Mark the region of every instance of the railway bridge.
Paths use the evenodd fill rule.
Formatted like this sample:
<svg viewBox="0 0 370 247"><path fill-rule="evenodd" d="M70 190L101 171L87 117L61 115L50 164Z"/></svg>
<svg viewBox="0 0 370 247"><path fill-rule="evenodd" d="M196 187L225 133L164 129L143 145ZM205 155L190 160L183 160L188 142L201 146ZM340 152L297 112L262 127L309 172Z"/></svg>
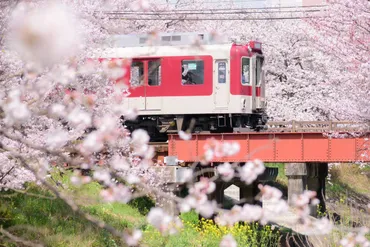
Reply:
<svg viewBox="0 0 370 247"><path fill-rule="evenodd" d="M219 164L226 162L244 163L249 160L259 159L266 163L285 163L285 174L288 178L288 203L292 203L292 195L301 193L305 190L312 190L317 192L317 196L320 201L321 211L325 211L325 180L328 174L328 163L345 163L370 162L370 123L336 122L326 122L293 121L289 122L269 122L266 131L260 132L244 132L217 134L205 133L193 134L189 140L182 140L178 134L169 134L167 143L151 143L156 149L156 163L160 165L155 168L168 171L168 180L172 185L181 181L181 175L183 171L191 166L198 166L200 170L206 167L199 164L206 151L205 147L210 141L222 143L239 143L240 150L237 154L224 157L214 157L206 168L215 167ZM254 184L248 186L236 180L226 183L220 180L216 180L216 189L212 197L221 205L224 201L224 190L233 184L239 188L239 200L250 203L258 203L254 198L258 191L257 184L275 180L278 172L277 168L267 168L264 174L260 176ZM311 215L316 217L316 209L312 209ZM168 210L172 212L176 209L168 205ZM217 172L214 170L212 176Z"/></svg>

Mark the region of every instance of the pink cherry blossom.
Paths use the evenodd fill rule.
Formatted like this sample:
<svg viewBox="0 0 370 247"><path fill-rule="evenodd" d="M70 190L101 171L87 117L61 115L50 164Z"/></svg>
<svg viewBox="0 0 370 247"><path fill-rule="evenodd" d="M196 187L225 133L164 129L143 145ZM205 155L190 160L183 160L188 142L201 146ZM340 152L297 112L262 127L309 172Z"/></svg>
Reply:
<svg viewBox="0 0 370 247"><path fill-rule="evenodd" d="M2 107L4 111L5 115L5 120L4 120L7 125L11 125L23 123L31 117L31 113L28 108L26 104L21 101L21 92L18 90L12 90L9 94L7 100L2 102Z"/></svg>
<svg viewBox="0 0 370 247"><path fill-rule="evenodd" d="M130 189L125 186L121 184L117 184L119 185L113 185L108 188L101 191L101 195L106 202L115 202L115 201L123 203L128 203L131 199L132 195Z"/></svg>
<svg viewBox="0 0 370 247"><path fill-rule="evenodd" d="M58 118L63 117L65 117L67 113L66 112L66 107L64 105L56 103L57 104L53 104L50 108L49 112L50 116Z"/></svg>
<svg viewBox="0 0 370 247"><path fill-rule="evenodd" d="M142 231L138 230L139 229L134 229L131 234L125 234L125 240L127 245L130 246L137 246L142 237Z"/></svg>
<svg viewBox="0 0 370 247"><path fill-rule="evenodd" d="M101 151L104 147L103 138L96 130L88 135L87 136L83 142L82 145L83 150L88 152L91 153L97 152Z"/></svg>
<svg viewBox="0 0 370 247"><path fill-rule="evenodd" d="M259 175L263 174L265 168L262 162L258 160L254 160L253 162L251 161L249 161L242 166L243 167L238 168L239 176L240 174L240 179L246 183L246 184L250 184L254 181L256 180Z"/></svg>
<svg viewBox="0 0 370 247"><path fill-rule="evenodd" d="M231 165L230 163L226 163L222 164L217 167L217 171L221 174L223 180L227 182L231 180L234 176L234 169Z"/></svg>
<svg viewBox="0 0 370 247"><path fill-rule="evenodd" d="M190 189L190 193L197 193L204 194L202 193L208 194L212 193L215 189L216 187L215 183L211 181L207 178L205 177L201 177L199 182L196 182L192 188Z"/></svg>
<svg viewBox="0 0 370 247"><path fill-rule="evenodd" d="M73 11L65 5L58 3L48 3L35 8L30 3L22 2L15 10L12 17L11 28L12 34L11 41L14 48L25 60L35 62L42 66L48 66L60 61L69 56L73 55L81 42L77 28L78 22L76 16L73 15Z"/></svg>
<svg viewBox="0 0 370 247"><path fill-rule="evenodd" d="M272 201L276 201L280 200L282 196L282 192L278 189L267 185L262 186L264 185L259 184L258 187L260 190L262 195L262 199L264 199Z"/></svg>
<svg viewBox="0 0 370 247"><path fill-rule="evenodd" d="M181 130L181 131L178 132L180 138L184 140L190 140L192 136L191 133L187 133Z"/></svg>
<svg viewBox="0 0 370 247"><path fill-rule="evenodd" d="M66 131L60 130L55 130L50 133L49 134L46 140L46 146L50 149L58 149L62 147L68 142L69 138L68 134Z"/></svg>
<svg viewBox="0 0 370 247"><path fill-rule="evenodd" d="M219 246L222 247L237 247L237 243L231 234L228 234L224 236L221 241Z"/></svg>
<svg viewBox="0 0 370 247"><path fill-rule="evenodd" d="M92 123L91 116L86 112L77 107L76 107L67 115L66 119L73 127L80 128L85 128L90 127Z"/></svg>
<svg viewBox="0 0 370 247"><path fill-rule="evenodd" d="M116 170L119 171L125 171L129 170L130 166L130 165L126 159L122 158L117 155L115 155L112 159L110 163L111 167Z"/></svg>
<svg viewBox="0 0 370 247"><path fill-rule="evenodd" d="M155 208L151 208L150 212L148 214L147 219L148 223L152 225L158 229L162 234L174 234L176 233L178 229L182 227L181 220L180 222L178 218L174 218L168 214L161 208L153 207Z"/></svg>

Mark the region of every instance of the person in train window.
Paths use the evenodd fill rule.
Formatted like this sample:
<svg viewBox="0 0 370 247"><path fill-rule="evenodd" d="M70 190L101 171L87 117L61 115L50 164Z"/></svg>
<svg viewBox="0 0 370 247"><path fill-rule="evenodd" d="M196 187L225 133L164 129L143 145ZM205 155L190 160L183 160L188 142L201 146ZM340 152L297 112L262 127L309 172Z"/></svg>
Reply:
<svg viewBox="0 0 370 247"><path fill-rule="evenodd" d="M183 65L182 68L182 82L183 86L185 84L194 84L192 78L188 69L186 65Z"/></svg>
<svg viewBox="0 0 370 247"><path fill-rule="evenodd" d="M243 67L242 80L242 84L249 84L249 66L244 65Z"/></svg>

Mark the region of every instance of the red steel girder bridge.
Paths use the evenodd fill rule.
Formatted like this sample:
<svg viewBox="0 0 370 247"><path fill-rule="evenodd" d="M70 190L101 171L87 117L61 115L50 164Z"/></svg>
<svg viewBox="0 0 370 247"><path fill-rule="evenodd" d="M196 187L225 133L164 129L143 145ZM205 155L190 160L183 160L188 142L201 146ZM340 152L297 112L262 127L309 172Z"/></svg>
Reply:
<svg viewBox="0 0 370 247"><path fill-rule="evenodd" d="M223 142L236 142L240 145L240 150L238 154L231 156L219 158L214 158L211 162L245 162L252 159L259 159L265 162L279 162L286 163L295 162L299 163L310 162L330 163L337 162L347 163L348 162L370 162L370 127L369 123L363 123L359 124L348 122L269 122L267 131L263 132L230 133L216 134L205 133L199 134L193 134L191 140L182 140L177 134L169 135L168 144L157 144L157 159L163 162L164 156L174 156L178 159L186 163L199 161L205 152L205 145L212 140Z"/></svg>

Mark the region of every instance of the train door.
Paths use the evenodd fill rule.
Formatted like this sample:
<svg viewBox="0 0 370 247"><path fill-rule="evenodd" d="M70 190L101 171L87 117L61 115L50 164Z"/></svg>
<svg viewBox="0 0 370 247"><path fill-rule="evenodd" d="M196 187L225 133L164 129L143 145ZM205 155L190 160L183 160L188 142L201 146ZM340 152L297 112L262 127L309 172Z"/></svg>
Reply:
<svg viewBox="0 0 370 247"><path fill-rule="evenodd" d="M256 85L256 90L255 88L256 94L256 108L263 108L264 96L264 79L262 67L263 65L264 59L262 56L258 55L256 57L255 77Z"/></svg>
<svg viewBox="0 0 370 247"><path fill-rule="evenodd" d="M142 111L161 111L162 98L158 96L158 87L160 86L161 78L160 63L158 59L156 60L137 60L132 62L131 69L131 88L132 86L134 91L133 93L134 97L130 97L130 101L129 105L131 108L135 108Z"/></svg>
<svg viewBox="0 0 370 247"><path fill-rule="evenodd" d="M251 56L250 73L250 79L252 87L252 93L251 106L252 110L256 110L257 99L256 94L256 74L254 73L256 69L256 58L254 55L252 58Z"/></svg>
<svg viewBox="0 0 370 247"><path fill-rule="evenodd" d="M160 111L162 107L162 97L160 96L161 90L163 90L161 87L161 81L162 77L161 72L161 60L159 59L153 59L145 61L146 80L145 81L145 110L148 111Z"/></svg>
<svg viewBox="0 0 370 247"><path fill-rule="evenodd" d="M134 108L138 110L145 110L146 105L145 98L146 93L145 80L145 75L144 71L145 65L144 61L138 60L134 60L131 65L130 82L130 90L131 94L129 98L129 106L130 108Z"/></svg>
<svg viewBox="0 0 370 247"><path fill-rule="evenodd" d="M215 67L214 74L213 84L214 90L214 100L215 108L217 109L224 108L228 109L229 99L229 90L230 86L229 73L229 66L227 60L217 60L216 59L214 69Z"/></svg>

